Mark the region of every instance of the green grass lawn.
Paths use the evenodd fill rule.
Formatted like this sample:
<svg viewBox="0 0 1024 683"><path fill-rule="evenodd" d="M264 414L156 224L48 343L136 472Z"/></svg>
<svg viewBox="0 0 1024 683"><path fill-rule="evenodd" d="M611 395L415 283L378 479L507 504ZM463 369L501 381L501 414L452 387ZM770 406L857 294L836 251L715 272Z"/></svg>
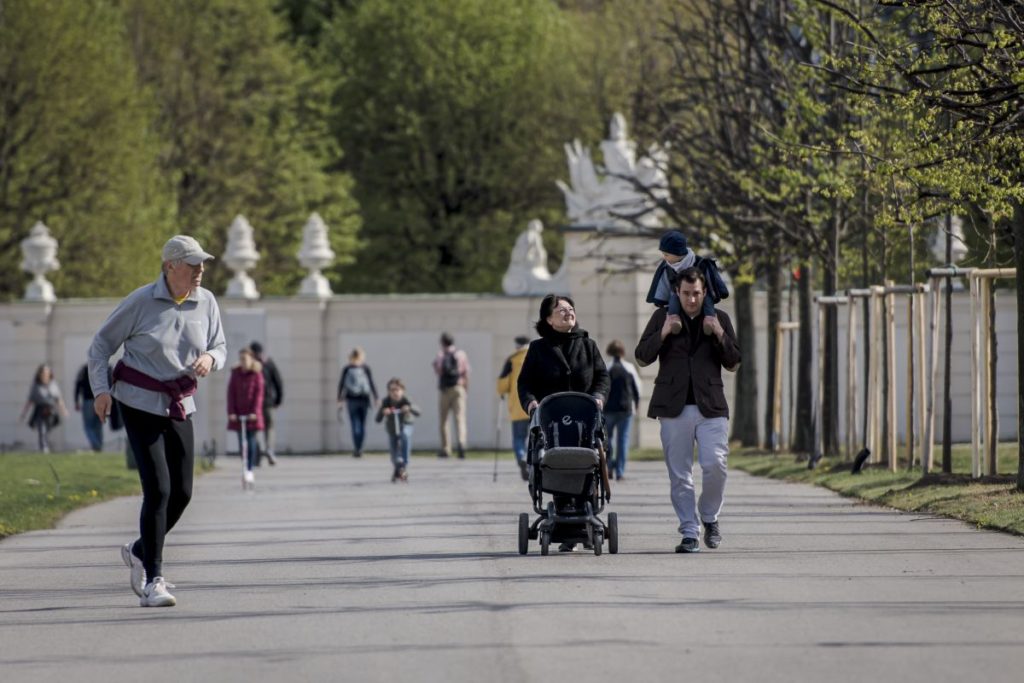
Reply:
<svg viewBox="0 0 1024 683"><path fill-rule="evenodd" d="M73 510L86 505L121 496L141 493L137 472L126 468L124 453L62 453L45 455L38 453L0 453L0 538L31 530L50 528L63 516Z"/></svg>
<svg viewBox="0 0 1024 683"><path fill-rule="evenodd" d="M919 470L890 472L885 465L871 465L858 475L850 474L851 462L824 460L815 470L808 470L806 462L798 462L793 454L772 455L752 450L734 450L730 456L730 466L760 476L811 483L831 489L844 495L903 510L941 515L963 520L981 527L1001 530L1024 535L1024 493L1016 491L1017 443L1000 445L998 452L998 471L1006 474L975 480L970 477L971 450L969 445L953 446L953 474L932 473L925 476Z"/></svg>

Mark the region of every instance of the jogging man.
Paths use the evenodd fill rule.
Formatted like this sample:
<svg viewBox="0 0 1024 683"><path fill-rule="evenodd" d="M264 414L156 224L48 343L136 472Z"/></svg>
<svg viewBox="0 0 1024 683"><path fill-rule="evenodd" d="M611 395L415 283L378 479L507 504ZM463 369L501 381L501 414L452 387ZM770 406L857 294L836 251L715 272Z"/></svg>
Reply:
<svg viewBox="0 0 1024 683"><path fill-rule="evenodd" d="M218 306L212 293L200 286L206 261L212 259L193 237L178 235L167 241L162 250L162 273L155 281L132 292L115 308L95 336L88 353L89 375L96 413L102 422L110 415L114 398L118 401L129 442L136 459L143 492L139 538L121 547L122 560L130 567L131 586L144 607L172 606L177 603L163 576L162 559L165 534L178 522L192 495L194 452L193 414L196 409L193 397L199 380L226 364L226 344ZM123 343L125 353L113 370L113 387L108 381L109 359Z"/></svg>

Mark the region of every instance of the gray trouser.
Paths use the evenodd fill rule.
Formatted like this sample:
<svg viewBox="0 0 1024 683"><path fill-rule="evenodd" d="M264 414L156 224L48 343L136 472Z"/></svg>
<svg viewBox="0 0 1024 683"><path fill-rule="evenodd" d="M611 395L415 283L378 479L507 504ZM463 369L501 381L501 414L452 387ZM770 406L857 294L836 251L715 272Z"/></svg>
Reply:
<svg viewBox="0 0 1024 683"><path fill-rule="evenodd" d="M724 490L727 474L728 438L728 417L704 418L696 405L687 405L679 416L672 418L659 417L662 446L670 479L671 499L680 523L678 529L684 537L699 538L700 522L716 522L724 501ZM697 455L702 472L702 489L699 500L695 501L695 490L692 473L696 441Z"/></svg>

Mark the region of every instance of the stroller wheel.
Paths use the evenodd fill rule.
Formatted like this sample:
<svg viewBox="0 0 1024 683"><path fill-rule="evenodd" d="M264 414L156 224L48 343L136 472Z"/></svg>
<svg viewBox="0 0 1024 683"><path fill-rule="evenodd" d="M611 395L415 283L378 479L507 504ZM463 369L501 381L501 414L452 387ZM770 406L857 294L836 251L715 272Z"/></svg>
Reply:
<svg viewBox="0 0 1024 683"><path fill-rule="evenodd" d="M526 555L528 551L529 529L529 516L526 512L519 515L518 526L518 550L520 555Z"/></svg>
<svg viewBox="0 0 1024 683"><path fill-rule="evenodd" d="M549 549L551 537L550 531L542 531L540 535L540 541L541 555L545 556L549 554Z"/></svg>
<svg viewBox="0 0 1024 683"><path fill-rule="evenodd" d="M608 515L607 533L608 539L608 548L610 554L618 554L618 534L617 513L611 511Z"/></svg>
<svg viewBox="0 0 1024 683"><path fill-rule="evenodd" d="M595 556L599 556L602 554L604 538L604 533L600 530L595 530L593 534L593 549Z"/></svg>

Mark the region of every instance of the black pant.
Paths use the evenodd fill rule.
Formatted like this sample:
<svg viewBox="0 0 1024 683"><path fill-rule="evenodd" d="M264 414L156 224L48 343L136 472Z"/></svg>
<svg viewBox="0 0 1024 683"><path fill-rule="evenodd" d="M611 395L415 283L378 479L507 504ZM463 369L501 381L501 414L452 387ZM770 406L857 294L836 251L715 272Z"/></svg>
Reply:
<svg viewBox="0 0 1024 683"><path fill-rule="evenodd" d="M181 421L138 410L120 403L126 433L136 460L143 492L143 500L140 517L140 538L133 543L132 552L143 560L148 580L162 575L162 552L166 533L172 529L189 503L192 493L194 458L194 437L191 416Z"/></svg>

